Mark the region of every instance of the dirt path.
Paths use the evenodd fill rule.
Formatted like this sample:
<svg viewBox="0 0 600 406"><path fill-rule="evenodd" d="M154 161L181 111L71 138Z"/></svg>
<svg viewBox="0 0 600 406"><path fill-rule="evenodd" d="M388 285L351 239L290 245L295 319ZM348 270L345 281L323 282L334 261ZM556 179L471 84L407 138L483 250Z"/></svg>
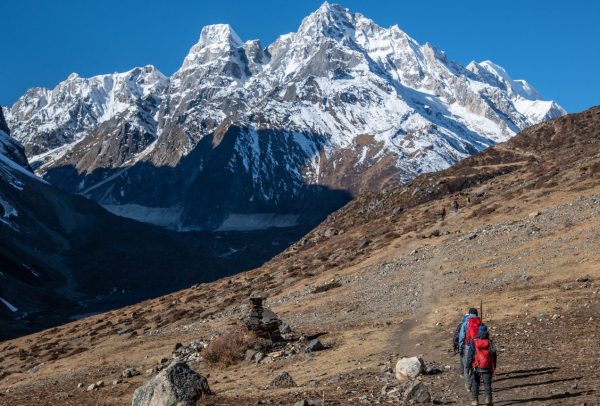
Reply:
<svg viewBox="0 0 600 406"><path fill-rule="evenodd" d="M447 357L441 355L433 347L430 337L426 337L418 333L426 318L433 310L438 302L438 292L444 288L443 283L443 279L439 277L437 270L440 266L442 261L440 252L437 248L434 256L429 261L426 267L422 267L415 269L413 277L420 279L420 294L418 307L411 313L409 318L403 321L400 328L395 331L389 344L390 347L401 356L414 356L421 353L426 361L433 361L446 364L448 361Z"/></svg>
<svg viewBox="0 0 600 406"><path fill-rule="evenodd" d="M569 354L551 349L553 343L542 341L538 337L548 337L556 327L549 323L530 318L517 320L497 314L498 309L490 309L486 321L492 330L492 337L502 349L499 355L499 368L493 384L494 405L499 406L524 405L584 405L599 404L581 402L580 399L596 398L597 388L592 385L594 372L573 369L571 364L579 361L576 350ZM432 362L450 366L450 370L440 375L423 377L424 381L430 385L435 399L445 404L470 404L471 399L458 372L458 356L449 353L455 323L437 314L438 310L445 315L453 314L454 310L443 309L442 306L448 306L448 299L452 292L458 292L456 299L450 299L454 304L463 301L460 294L462 285L459 278L449 278L443 274L448 271L446 257L448 247L442 243L435 248L425 266L416 269L416 276L423 282L418 306L394 333L389 346L402 356L413 356L421 354L426 362ZM593 307L578 299L573 301L578 309L576 313L581 325L598 324L593 316ZM502 304L497 299L490 299L496 307ZM481 386L479 400L483 402L484 394ZM534 329L539 335L529 335ZM468 291L464 296L472 296Z"/></svg>
<svg viewBox="0 0 600 406"><path fill-rule="evenodd" d="M444 397L443 402L453 404L468 404L471 399L470 395L464 388L464 381L459 375L459 356L442 349L449 347L452 336L442 332L426 333L419 333L419 328L425 332L430 331L430 326L426 326L428 316L438 307L441 297L445 297L452 287L450 282L443 277L444 267L444 256L443 245L435 248L435 253L419 276L422 280L422 288L419 307L412 313L411 318L403 323L401 329L397 330L393 337L391 345L403 356L413 356L421 353L425 361L451 366L449 371L444 372Z"/></svg>

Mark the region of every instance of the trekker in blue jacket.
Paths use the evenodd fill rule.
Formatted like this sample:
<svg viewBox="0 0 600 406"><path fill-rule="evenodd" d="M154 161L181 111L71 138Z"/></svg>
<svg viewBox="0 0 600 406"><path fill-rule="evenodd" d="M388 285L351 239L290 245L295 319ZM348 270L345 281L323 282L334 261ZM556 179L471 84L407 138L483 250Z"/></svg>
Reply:
<svg viewBox="0 0 600 406"><path fill-rule="evenodd" d="M471 392L471 388L473 375L469 364L466 363L466 357L469 349L478 332L479 326L482 322L478 316L478 312L476 308L470 308L464 322L462 324L459 333L459 349L461 354L464 370L465 387L468 392Z"/></svg>
<svg viewBox="0 0 600 406"><path fill-rule="evenodd" d="M466 319L468 315L468 313L462 317L461 322L457 325L453 338L453 350L455 354L458 353L459 355L459 373L461 378L465 377L464 376L463 354L459 347L459 336L461 328Z"/></svg>

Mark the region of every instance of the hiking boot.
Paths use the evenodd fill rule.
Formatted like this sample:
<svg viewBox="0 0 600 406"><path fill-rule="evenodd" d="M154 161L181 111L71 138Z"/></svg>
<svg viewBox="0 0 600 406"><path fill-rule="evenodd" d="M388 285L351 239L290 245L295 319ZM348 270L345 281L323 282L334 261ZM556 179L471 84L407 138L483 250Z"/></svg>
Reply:
<svg viewBox="0 0 600 406"><path fill-rule="evenodd" d="M486 396L485 401L485 405L488 406L493 406L492 398Z"/></svg>
<svg viewBox="0 0 600 406"><path fill-rule="evenodd" d="M478 400L472 400L471 403L472 406L477 406L478 404Z"/></svg>

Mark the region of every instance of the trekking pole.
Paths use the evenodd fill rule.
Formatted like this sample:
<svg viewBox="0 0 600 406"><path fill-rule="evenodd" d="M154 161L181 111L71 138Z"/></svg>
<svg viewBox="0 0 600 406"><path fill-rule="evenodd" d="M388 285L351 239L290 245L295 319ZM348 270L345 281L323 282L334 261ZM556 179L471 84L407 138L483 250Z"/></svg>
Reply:
<svg viewBox="0 0 600 406"><path fill-rule="evenodd" d="M480 301L480 321L483 322L483 302L481 298Z"/></svg>

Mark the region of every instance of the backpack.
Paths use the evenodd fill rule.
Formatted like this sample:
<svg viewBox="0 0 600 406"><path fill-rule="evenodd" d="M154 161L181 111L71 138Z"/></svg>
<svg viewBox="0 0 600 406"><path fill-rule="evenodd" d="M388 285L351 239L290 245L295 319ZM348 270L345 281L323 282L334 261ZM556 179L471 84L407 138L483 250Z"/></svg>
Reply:
<svg viewBox="0 0 600 406"><path fill-rule="evenodd" d="M467 325L465 337L464 342L466 345L470 345L471 341L473 341L477 335L481 321L479 317L472 317L467 319Z"/></svg>
<svg viewBox="0 0 600 406"><path fill-rule="evenodd" d="M482 369L488 369L495 370L495 365L494 356L495 350L492 345L488 339L475 339L473 342L475 353L474 357L473 366L474 367Z"/></svg>
<svg viewBox="0 0 600 406"><path fill-rule="evenodd" d="M453 346L454 352L458 352L459 348L459 336L462 323L461 323L456 327L455 332L453 338Z"/></svg>

